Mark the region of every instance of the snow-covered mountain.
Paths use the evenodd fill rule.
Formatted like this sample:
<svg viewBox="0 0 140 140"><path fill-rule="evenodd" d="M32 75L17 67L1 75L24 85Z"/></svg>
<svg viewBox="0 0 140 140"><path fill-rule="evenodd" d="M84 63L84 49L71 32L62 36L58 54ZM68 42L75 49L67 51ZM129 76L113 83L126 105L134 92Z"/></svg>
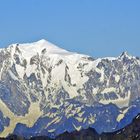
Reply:
<svg viewBox="0 0 140 140"><path fill-rule="evenodd" d="M125 52L120 55L120 56L112 58L113 57L95 59L89 56L67 51L56 46L45 40L41 40L37 42L26 44L14 44L0 50L0 136L5 137L12 133L25 136L27 137L39 135L47 135L53 137L66 131L80 130L83 128L88 128L89 126L95 128L97 132L111 132L119 129L131 122L133 118L140 112L140 59L129 55Z"/></svg>

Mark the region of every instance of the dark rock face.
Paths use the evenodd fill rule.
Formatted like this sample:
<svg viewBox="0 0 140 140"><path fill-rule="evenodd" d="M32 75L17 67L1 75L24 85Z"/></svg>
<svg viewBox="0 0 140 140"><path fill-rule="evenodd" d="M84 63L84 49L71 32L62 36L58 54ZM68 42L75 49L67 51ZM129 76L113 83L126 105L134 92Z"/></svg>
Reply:
<svg viewBox="0 0 140 140"><path fill-rule="evenodd" d="M6 118L4 117L2 112L0 110L0 119L1 117L0 124L0 131L1 133L4 129L4 127L8 126L10 122L9 118L7 116Z"/></svg>
<svg viewBox="0 0 140 140"><path fill-rule="evenodd" d="M5 139L8 140L25 140L24 137L19 136L15 135L12 135L7 138Z"/></svg>
<svg viewBox="0 0 140 140"><path fill-rule="evenodd" d="M54 139L52 139L48 137L44 136L32 137L29 139L28 140L140 140L140 113L134 120L133 118L133 122L124 128L118 131L111 133L103 133L100 135L92 128L84 129L80 131L76 131L69 133L70 132L66 132L58 136ZM17 135L12 135L7 138L1 138L0 140L27 140L22 137L16 136Z"/></svg>
<svg viewBox="0 0 140 140"><path fill-rule="evenodd" d="M91 139L95 140L99 140L99 135L98 134L94 129L90 128L89 129L83 130L79 131L81 132L74 131L76 132L69 133L65 132L65 133L57 137L56 140L93 140Z"/></svg>
<svg viewBox="0 0 140 140"><path fill-rule="evenodd" d="M76 131L71 133L65 133L57 137L56 140L140 140L140 113L134 120L133 118L133 122L124 128L118 131L111 133L102 133L100 136L94 129L90 128L85 130L82 130L79 132Z"/></svg>

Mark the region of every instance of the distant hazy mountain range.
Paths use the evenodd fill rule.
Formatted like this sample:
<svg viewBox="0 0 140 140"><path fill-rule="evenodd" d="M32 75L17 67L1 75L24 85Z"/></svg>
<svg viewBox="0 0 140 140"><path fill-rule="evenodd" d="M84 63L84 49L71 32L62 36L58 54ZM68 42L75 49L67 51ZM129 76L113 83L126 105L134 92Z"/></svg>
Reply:
<svg viewBox="0 0 140 140"><path fill-rule="evenodd" d="M99 134L103 132L113 132L122 128L129 124L132 120L140 111L140 58L131 56L124 52L119 57L111 57L95 59L89 56L67 51L52 44L45 40L41 40L37 42L25 44L14 44L0 50L0 137L5 137L11 134L15 134L27 137L44 135L53 138L65 132L80 131L81 129L94 128Z"/></svg>

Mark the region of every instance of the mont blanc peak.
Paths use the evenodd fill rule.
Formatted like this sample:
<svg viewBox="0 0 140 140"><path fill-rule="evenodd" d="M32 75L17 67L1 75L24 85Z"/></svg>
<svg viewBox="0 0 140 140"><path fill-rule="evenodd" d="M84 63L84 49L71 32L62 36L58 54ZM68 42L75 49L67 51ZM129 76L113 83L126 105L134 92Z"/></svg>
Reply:
<svg viewBox="0 0 140 140"><path fill-rule="evenodd" d="M12 45L6 49L10 50L11 56L12 58L14 54L19 55L17 56L22 57L28 60L37 55L40 57L43 55L45 57L50 57L50 59L52 59L56 61L60 60L58 59L63 59L65 61L69 61L71 63L75 63L80 60L84 58L88 58L89 56L83 54L79 54L75 52L71 52L59 47L44 39L42 39L36 42L30 43L25 43L21 44L17 43Z"/></svg>
<svg viewBox="0 0 140 140"><path fill-rule="evenodd" d="M36 42L30 43L19 44L15 44L13 45L16 51L17 49L19 50L23 53L22 54L26 55L25 57L34 55L38 53L39 54L44 53L48 54L52 54L67 55L72 54L72 53L65 50L61 48L60 48L55 45L44 39L40 40Z"/></svg>
<svg viewBox="0 0 140 140"><path fill-rule="evenodd" d="M116 58L112 57L94 59L86 55L70 52L58 47L55 45L43 39L34 43L14 44L7 48L0 51L0 107L0 136L4 137L9 135L9 133L19 134L22 136L34 136L38 134L43 135L51 135L56 136L66 131L70 131L79 130L83 128L92 127L96 129L96 131L100 133L105 132L111 132L127 125L140 110L140 90L139 86L140 76L140 60L133 57L133 59L127 59L132 57L125 52L120 56Z"/></svg>

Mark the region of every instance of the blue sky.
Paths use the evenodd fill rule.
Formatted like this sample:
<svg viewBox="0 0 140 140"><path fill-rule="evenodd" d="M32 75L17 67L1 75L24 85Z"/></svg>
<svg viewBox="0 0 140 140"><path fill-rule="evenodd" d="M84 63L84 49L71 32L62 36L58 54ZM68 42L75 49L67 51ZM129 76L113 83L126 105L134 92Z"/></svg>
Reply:
<svg viewBox="0 0 140 140"><path fill-rule="evenodd" d="M20 43L27 42L31 42L39 40L43 38L59 46L68 50L86 54L90 55L94 57L117 56L123 51L127 51L133 55L140 56L140 0L0 0L0 47L5 47L10 44L18 42Z"/></svg>

